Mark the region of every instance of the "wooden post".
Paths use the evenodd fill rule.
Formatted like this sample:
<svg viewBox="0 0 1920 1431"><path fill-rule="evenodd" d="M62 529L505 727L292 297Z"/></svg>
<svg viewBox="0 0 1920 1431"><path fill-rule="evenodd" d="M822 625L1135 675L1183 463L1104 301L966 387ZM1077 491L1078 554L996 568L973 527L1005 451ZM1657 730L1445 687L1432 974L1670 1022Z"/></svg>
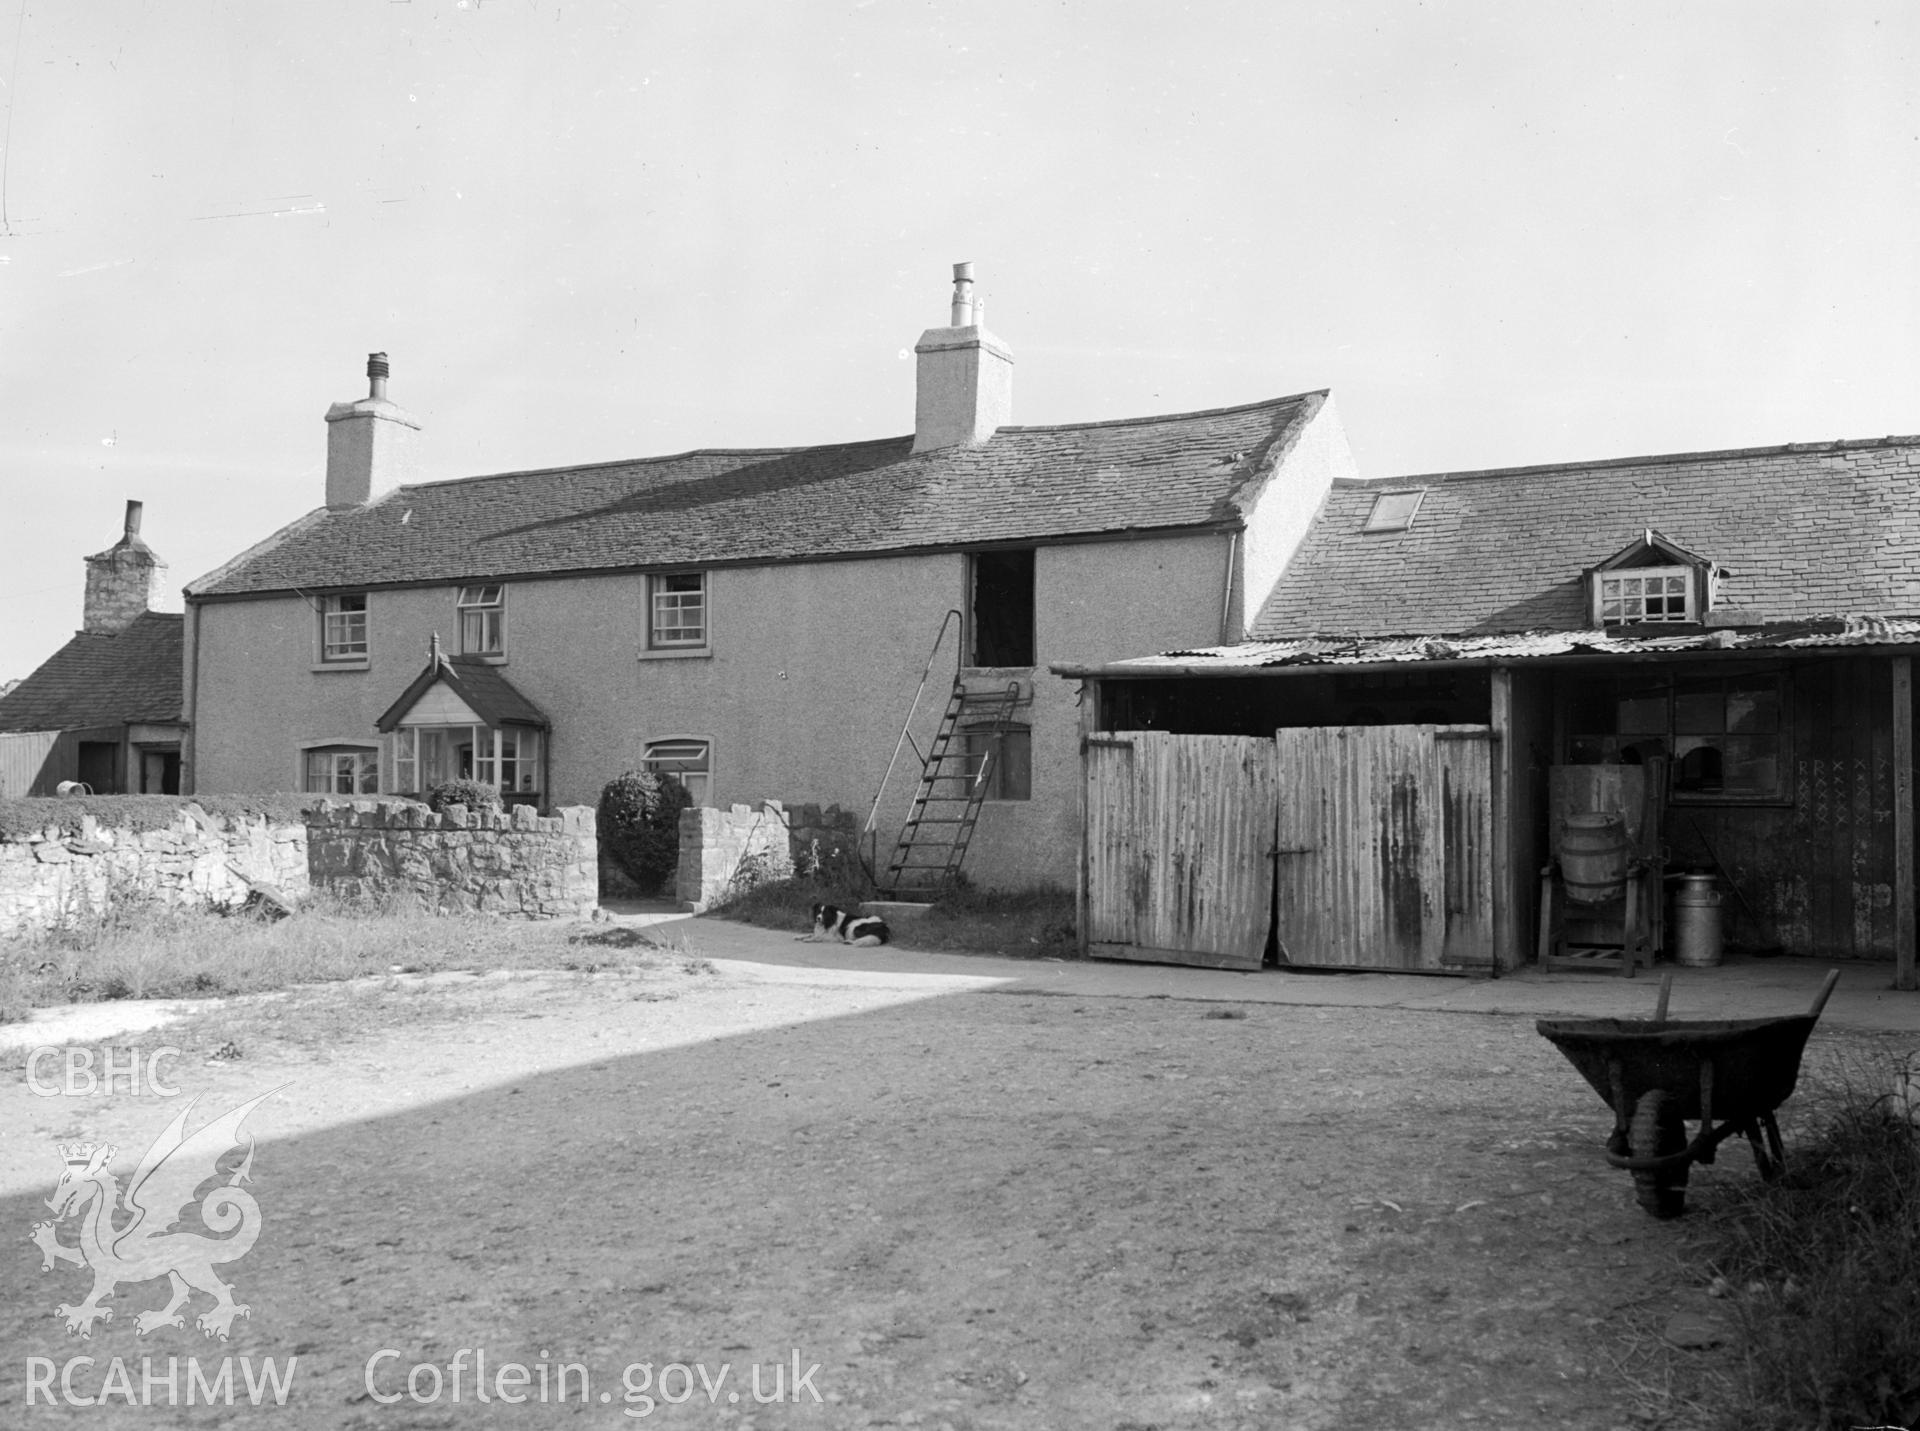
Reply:
<svg viewBox="0 0 1920 1431"><path fill-rule="evenodd" d="M1916 989L1915 964L1916 913L1915 892L1913 785L1913 719L1912 658L1904 655L1892 659L1892 697L1894 848L1894 885L1896 989L1910 991Z"/></svg>
<svg viewBox="0 0 1920 1431"><path fill-rule="evenodd" d="M1496 978L1505 969L1518 967L1526 957L1516 919L1524 905L1519 893L1521 872L1514 869L1514 792L1517 784L1514 763L1520 744L1514 733L1514 707L1511 669L1497 666L1490 673L1490 721L1493 737L1490 759L1493 881L1492 972Z"/></svg>
<svg viewBox="0 0 1920 1431"><path fill-rule="evenodd" d="M1079 809L1078 854L1075 864L1076 934L1080 955L1083 959L1090 956L1090 903L1089 796L1088 741L1098 727L1098 710L1102 693L1098 679L1088 678L1080 683L1079 718Z"/></svg>

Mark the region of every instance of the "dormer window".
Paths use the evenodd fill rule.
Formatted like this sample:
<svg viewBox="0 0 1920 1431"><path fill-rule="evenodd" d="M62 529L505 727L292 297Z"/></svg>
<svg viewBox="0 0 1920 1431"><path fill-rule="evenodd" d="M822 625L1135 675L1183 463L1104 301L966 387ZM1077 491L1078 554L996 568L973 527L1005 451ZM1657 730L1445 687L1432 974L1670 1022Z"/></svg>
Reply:
<svg viewBox="0 0 1920 1431"><path fill-rule="evenodd" d="M1622 572L1597 573L1600 625L1670 622L1694 622L1699 619L1694 610L1692 572L1684 567L1655 567Z"/></svg>
<svg viewBox="0 0 1920 1431"><path fill-rule="evenodd" d="M1639 539L1587 572L1590 619L1595 627L1604 627L1702 623L1712 607L1719 578L1724 574L1716 564L1674 544L1650 528Z"/></svg>

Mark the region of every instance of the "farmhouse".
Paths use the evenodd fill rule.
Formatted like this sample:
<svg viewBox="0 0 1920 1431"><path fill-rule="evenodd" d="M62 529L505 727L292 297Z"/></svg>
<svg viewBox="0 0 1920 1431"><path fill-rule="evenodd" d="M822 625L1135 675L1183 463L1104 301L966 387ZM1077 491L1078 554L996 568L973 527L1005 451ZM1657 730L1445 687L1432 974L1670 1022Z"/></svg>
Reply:
<svg viewBox="0 0 1920 1431"><path fill-rule="evenodd" d="M1901 987L1913 987L1914 913L1912 656L1920 646L1920 438L1886 438L1363 481L1338 479L1250 625L1249 639L1112 662L1052 662L1053 671L1082 683L1087 758L1084 936L1098 952L1199 962L1493 971L1529 961L1630 969L1671 941L1662 898L1687 871L1713 876L1729 943L1759 951L1890 962Z"/></svg>
<svg viewBox="0 0 1920 1431"><path fill-rule="evenodd" d="M0 797L53 794L63 782L80 781L94 793L178 793L183 736L182 615L159 609L168 603L167 566L140 537L143 503L128 501L122 535L112 547L86 558L83 628L30 675L0 697Z"/></svg>
<svg viewBox="0 0 1920 1431"><path fill-rule="evenodd" d="M1080 839L1079 715L1072 690L1044 676L1047 662L1104 663L1137 651L1236 642L1265 603L1330 485L1356 475L1331 399L1322 391L1207 412L1057 426L1012 425L1012 351L977 319L970 266L958 265L947 323L920 336L913 430L906 435L805 448L695 451L671 456L426 483L405 480L420 425L389 397L386 356L373 357L368 397L330 408L325 504L188 588L186 668L191 720L188 789L225 792L293 788L362 794L415 792L455 775L487 781L512 799L544 805L591 803L611 777L638 766L677 773L702 804L837 804L870 824L869 852L884 872L902 829L985 885L1073 879Z"/></svg>

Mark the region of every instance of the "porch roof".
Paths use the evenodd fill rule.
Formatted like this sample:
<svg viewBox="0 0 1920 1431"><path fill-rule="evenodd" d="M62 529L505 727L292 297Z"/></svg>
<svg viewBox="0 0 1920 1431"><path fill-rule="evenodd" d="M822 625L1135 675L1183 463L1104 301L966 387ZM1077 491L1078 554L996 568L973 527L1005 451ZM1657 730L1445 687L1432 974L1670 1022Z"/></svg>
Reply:
<svg viewBox="0 0 1920 1431"><path fill-rule="evenodd" d="M550 728L546 716L512 684L497 666L478 656L445 654L436 648L430 653L429 662L375 724L382 734L394 731L414 705L436 684L444 682L487 726L514 725Z"/></svg>
<svg viewBox="0 0 1920 1431"><path fill-rule="evenodd" d="M1624 635L1608 630L1548 631L1482 636L1306 637L1186 650L1095 664L1056 664L1050 670L1067 678L1110 677L1129 678L1248 675L1294 667L1423 664L1509 664L1555 659L1650 658L1729 653L1787 653L1835 648L1920 647L1920 619L1850 615L1744 629L1722 628L1669 635Z"/></svg>

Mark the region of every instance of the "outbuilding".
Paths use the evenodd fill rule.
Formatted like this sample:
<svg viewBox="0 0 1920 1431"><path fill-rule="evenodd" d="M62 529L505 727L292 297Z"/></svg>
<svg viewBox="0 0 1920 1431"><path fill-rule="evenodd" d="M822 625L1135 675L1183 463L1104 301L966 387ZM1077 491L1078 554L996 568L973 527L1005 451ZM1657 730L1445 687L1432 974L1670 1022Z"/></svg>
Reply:
<svg viewBox="0 0 1920 1431"><path fill-rule="evenodd" d="M1884 963L1900 988L1914 987L1913 660L1920 638L1920 438L1891 438L1336 483L1243 643L1051 669L1082 684L1084 807L1080 925L1090 953L1200 963L1497 973L1531 961L1625 969L1679 949L1667 910L1675 892L1710 887L1731 947ZM1594 848L1615 858L1598 891L1588 880Z"/></svg>

